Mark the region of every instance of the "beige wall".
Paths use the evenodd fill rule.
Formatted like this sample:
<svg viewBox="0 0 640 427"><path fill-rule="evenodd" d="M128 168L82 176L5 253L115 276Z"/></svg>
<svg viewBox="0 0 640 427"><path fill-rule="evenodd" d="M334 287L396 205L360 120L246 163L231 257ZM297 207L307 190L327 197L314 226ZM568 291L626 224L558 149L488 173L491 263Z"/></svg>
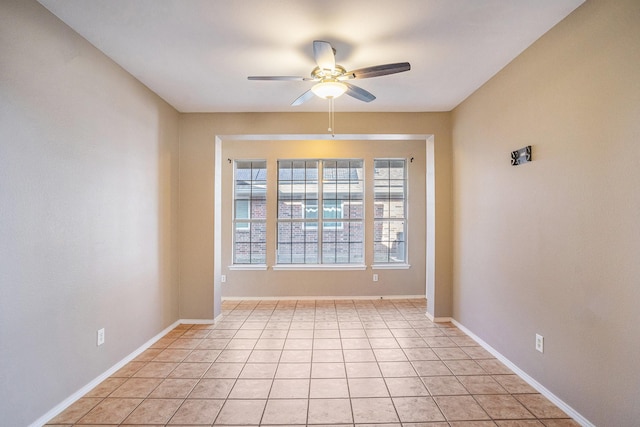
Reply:
<svg viewBox="0 0 640 427"><path fill-rule="evenodd" d="M640 167L640 3L636 0L586 2L453 111L454 170L454 317L597 426L636 426L640 417L639 313L640 289ZM534 162L516 167L509 166L510 151L532 144ZM545 336L545 351L542 355L534 350L535 332Z"/></svg>
<svg viewBox="0 0 640 427"><path fill-rule="evenodd" d="M0 415L0 425L25 426L39 418L178 319L177 255L178 113L33 0L0 1ZM96 330L105 327L106 344L96 347Z"/></svg>
<svg viewBox="0 0 640 427"><path fill-rule="evenodd" d="M367 140L356 140L334 141L330 140L244 141L226 140L222 145L222 159L265 159L268 163L269 181L267 197L268 208L267 237L268 242L267 263L270 268L266 271L231 270L227 267L233 263L232 255L233 235L231 224L233 200L233 164L223 161L222 166L222 274L227 275L227 282L222 285L222 297L228 297L365 296L425 295L426 271L426 196L426 144L424 139L419 141ZM407 269L392 270L322 271L274 271L276 230L274 219L277 214L276 164L279 159L309 159L351 158L364 160L365 194L365 262L370 268L373 257L373 202L373 159L378 158L403 158L407 160L408 189L409 199L407 217L408 232L407 251L411 267ZM375 283L371 280L373 272L379 275L379 281Z"/></svg>
<svg viewBox="0 0 640 427"><path fill-rule="evenodd" d="M180 313L182 318L212 318L214 294L214 147L216 135L321 134L326 134L327 114L303 113L293 114L271 113L255 113L231 114L220 113L216 114L182 114L180 125L180 232ZM375 113L338 113L336 115L336 130L341 134L435 134L436 192L437 203L436 216L437 236L435 254L437 265L434 273L436 286L440 293L435 310L437 316L450 316L451 274L450 218L451 212L451 176L450 113L397 113L393 114ZM282 295L291 289L286 288L277 295ZM232 280L242 272L233 272Z"/></svg>

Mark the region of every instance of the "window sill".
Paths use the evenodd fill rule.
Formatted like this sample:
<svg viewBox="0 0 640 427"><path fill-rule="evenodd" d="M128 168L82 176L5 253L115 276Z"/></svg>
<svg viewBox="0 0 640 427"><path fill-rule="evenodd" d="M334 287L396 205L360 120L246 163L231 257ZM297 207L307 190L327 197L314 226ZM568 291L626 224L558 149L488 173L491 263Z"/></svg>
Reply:
<svg viewBox="0 0 640 427"><path fill-rule="evenodd" d="M228 266L229 271L230 270L235 271L245 270L250 271L250 270L257 271L263 271L268 269L267 265L263 264L235 264L233 265Z"/></svg>
<svg viewBox="0 0 640 427"><path fill-rule="evenodd" d="M282 264L273 266L273 270L340 270L344 271L355 270L366 270L366 265L354 264Z"/></svg>
<svg viewBox="0 0 640 427"><path fill-rule="evenodd" d="M412 266L410 265L405 263L401 263L395 264L390 263L388 264L375 264L371 266L372 270L393 270L408 269Z"/></svg>

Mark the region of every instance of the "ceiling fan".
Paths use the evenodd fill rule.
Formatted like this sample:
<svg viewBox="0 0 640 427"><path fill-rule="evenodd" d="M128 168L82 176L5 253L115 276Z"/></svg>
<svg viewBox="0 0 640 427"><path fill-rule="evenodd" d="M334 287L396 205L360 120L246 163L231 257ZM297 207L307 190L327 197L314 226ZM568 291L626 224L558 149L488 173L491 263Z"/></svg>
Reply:
<svg viewBox="0 0 640 427"><path fill-rule="evenodd" d="M374 95L363 89L348 82L348 80L369 78L409 71L411 67L408 62L387 64L361 68L349 72L342 66L335 63L335 50L329 42L317 40L313 42L314 59L317 65L311 72L311 77L287 76L249 76L248 80L289 81L312 81L317 83L292 102L291 106L297 106L309 100L315 95L325 99L333 99L345 93L350 96L361 101L370 102L376 99Z"/></svg>

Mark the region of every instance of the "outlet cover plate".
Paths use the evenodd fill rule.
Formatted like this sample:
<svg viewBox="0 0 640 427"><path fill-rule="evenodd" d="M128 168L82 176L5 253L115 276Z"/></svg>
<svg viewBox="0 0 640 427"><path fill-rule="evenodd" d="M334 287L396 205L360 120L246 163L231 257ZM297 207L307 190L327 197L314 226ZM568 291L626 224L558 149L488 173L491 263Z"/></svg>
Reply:
<svg viewBox="0 0 640 427"><path fill-rule="evenodd" d="M544 352L544 338L542 335L538 334L536 334L536 340L535 347L536 345L536 350L542 353Z"/></svg>

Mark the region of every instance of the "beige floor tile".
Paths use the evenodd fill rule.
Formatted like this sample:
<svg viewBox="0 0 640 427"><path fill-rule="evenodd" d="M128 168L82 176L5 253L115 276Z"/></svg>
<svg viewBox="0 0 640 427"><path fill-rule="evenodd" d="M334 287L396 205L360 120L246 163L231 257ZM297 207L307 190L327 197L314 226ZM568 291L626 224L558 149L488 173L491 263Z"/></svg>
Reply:
<svg viewBox="0 0 640 427"><path fill-rule="evenodd" d="M259 425L266 404L266 400L227 400L221 410L215 421L215 424L220 425Z"/></svg>
<svg viewBox="0 0 640 427"><path fill-rule="evenodd" d="M431 421L444 421L445 418L436 404L431 397L394 397L393 401L399 417L402 423L422 422Z"/></svg>
<svg viewBox="0 0 640 427"><path fill-rule="evenodd" d="M542 422L543 423L545 427L580 427L580 424L571 419L543 419Z"/></svg>
<svg viewBox="0 0 640 427"><path fill-rule="evenodd" d="M490 375L485 375L481 376L460 376L458 379L471 394L507 394L507 391L496 381Z"/></svg>
<svg viewBox="0 0 640 427"><path fill-rule="evenodd" d="M128 378L121 378L109 377L101 383L95 387L88 393L83 397L106 397L112 392L123 384Z"/></svg>
<svg viewBox="0 0 640 427"><path fill-rule="evenodd" d="M347 348L345 347L344 346L344 340L347 339L366 339L366 334L364 329L342 329L339 331L342 342L343 348ZM367 347L365 348L371 348L368 345L368 340L367 342Z"/></svg>
<svg viewBox="0 0 640 427"><path fill-rule="evenodd" d="M475 399L485 411L494 419L524 419L535 418L525 407L512 396L508 395L475 395Z"/></svg>
<svg viewBox="0 0 640 427"><path fill-rule="evenodd" d="M203 339L198 345L195 349L210 350L223 350L231 339L225 338L209 338L207 339Z"/></svg>
<svg viewBox="0 0 640 427"><path fill-rule="evenodd" d="M310 399L308 409L308 424L353 424L353 419L351 407L351 401L348 399Z"/></svg>
<svg viewBox="0 0 640 427"><path fill-rule="evenodd" d="M285 343L285 339L281 338L260 338L253 349L279 350L283 349Z"/></svg>
<svg viewBox="0 0 640 427"><path fill-rule="evenodd" d="M279 363L306 363L312 361L312 350L283 350Z"/></svg>
<svg viewBox="0 0 640 427"><path fill-rule="evenodd" d="M345 365L348 378L362 378L381 377L382 375L377 363L373 362L357 362L353 363L346 363Z"/></svg>
<svg viewBox="0 0 640 427"><path fill-rule="evenodd" d="M247 349L252 350L256 343L257 343L257 339L238 338L235 337L227 344L226 349ZM253 332L252 330L248 332Z"/></svg>
<svg viewBox="0 0 640 427"><path fill-rule="evenodd" d="M135 424L164 424L168 422L182 404L183 403L183 399L147 399L140 404L125 420L124 423Z"/></svg>
<svg viewBox="0 0 640 427"><path fill-rule="evenodd" d="M244 367L240 374L239 378L251 378L255 379L266 378L274 378L278 363L247 363Z"/></svg>
<svg viewBox="0 0 640 427"><path fill-rule="evenodd" d="M447 376L442 376L422 377L423 382L432 396L443 395L466 395L470 393L455 376L449 375Z"/></svg>
<svg viewBox="0 0 640 427"><path fill-rule="evenodd" d="M349 393L352 398L386 397L389 397L389 392L383 378L349 378L348 382L349 388Z"/></svg>
<svg viewBox="0 0 640 427"><path fill-rule="evenodd" d="M540 427L544 426L541 421L533 420L498 420L494 422L500 427Z"/></svg>
<svg viewBox="0 0 640 427"><path fill-rule="evenodd" d="M338 338L315 338L313 341L313 350L328 350L335 349L342 350L341 340Z"/></svg>
<svg viewBox="0 0 640 427"><path fill-rule="evenodd" d="M263 332L263 330L258 329L256 330L239 330L233 337L233 339L255 339L254 344L261 335Z"/></svg>
<svg viewBox="0 0 640 427"><path fill-rule="evenodd" d="M429 396L429 393L419 377L404 377L402 378L385 378L385 381L388 388L389 392L392 397L401 397L424 396Z"/></svg>
<svg viewBox="0 0 640 427"><path fill-rule="evenodd" d="M97 397L84 397L79 399L50 421L49 424L73 424L85 415L104 399Z"/></svg>
<svg viewBox="0 0 640 427"><path fill-rule="evenodd" d="M284 343L284 339L287 338L288 330L274 330L264 330L261 335L259 341L254 348L263 348L282 349ZM267 340L277 340L272 342L270 341L264 341Z"/></svg>
<svg viewBox="0 0 640 427"><path fill-rule="evenodd" d="M313 349L313 362L344 362L344 358L342 350L336 349Z"/></svg>
<svg viewBox="0 0 640 427"><path fill-rule="evenodd" d="M370 349L371 347L370 342L369 344L369 339L365 338L342 338L342 349Z"/></svg>
<svg viewBox="0 0 640 427"><path fill-rule="evenodd" d="M310 339L291 339L287 338L285 341L284 348L286 350L309 350L313 348L313 339L309 338Z"/></svg>
<svg viewBox="0 0 640 427"><path fill-rule="evenodd" d="M403 328L401 329L390 329L391 332L394 337L399 338L415 338L419 337L419 335L414 328Z"/></svg>
<svg viewBox="0 0 640 427"><path fill-rule="evenodd" d="M196 379L165 379L158 386L149 396L149 398L183 399L186 398L199 381Z"/></svg>
<svg viewBox="0 0 640 427"><path fill-rule="evenodd" d="M184 359L184 362L196 362L196 363L200 362L204 363L205 362L214 362L220 354L222 350L201 350L198 349L191 351L189 355Z"/></svg>
<svg viewBox="0 0 640 427"><path fill-rule="evenodd" d="M437 396L433 398L448 421L478 420L486 420L490 419L486 413L475 401L472 396Z"/></svg>
<svg viewBox="0 0 640 427"><path fill-rule="evenodd" d="M339 329L321 329L319 330L314 330L313 338L316 339L339 339L341 338Z"/></svg>
<svg viewBox="0 0 640 427"><path fill-rule="evenodd" d="M372 349L386 349L401 348L395 338L369 338L369 341Z"/></svg>
<svg viewBox="0 0 640 427"><path fill-rule="evenodd" d="M492 421L458 421L456 422L452 422L448 424L451 427L496 427L496 423ZM431 427L431 425L428 426Z"/></svg>
<svg viewBox="0 0 640 427"><path fill-rule="evenodd" d="M356 424L369 423L393 423L399 421L397 414L391 399L389 398L353 398L351 401L353 412L354 421Z"/></svg>
<svg viewBox="0 0 640 427"><path fill-rule="evenodd" d="M239 363L224 363L214 362L208 370L203 376L205 378L237 378L242 370L245 364Z"/></svg>
<svg viewBox="0 0 640 427"><path fill-rule="evenodd" d="M149 362L143 367L134 374L133 377L146 378L164 378L168 376L179 364L174 362Z"/></svg>
<svg viewBox="0 0 640 427"><path fill-rule="evenodd" d="M286 338L289 339L312 339L314 336L314 330L308 329L297 329L295 330L289 330L287 335Z"/></svg>
<svg viewBox="0 0 640 427"><path fill-rule="evenodd" d="M310 387L309 398L349 398L349 390L347 384L347 380L344 378L318 379L311 378Z"/></svg>
<svg viewBox="0 0 640 427"><path fill-rule="evenodd" d="M121 398L125 397L134 398L145 398L164 380L156 378L130 378L110 394L111 397L119 397Z"/></svg>
<svg viewBox="0 0 640 427"><path fill-rule="evenodd" d="M538 392L522 379L513 373L512 375L494 375L493 378L506 389L509 393L516 394L533 394Z"/></svg>
<svg viewBox="0 0 640 427"><path fill-rule="evenodd" d="M261 425L306 425L308 400L306 399L277 399L268 401L262 418Z"/></svg>
<svg viewBox="0 0 640 427"><path fill-rule="evenodd" d="M379 362L379 366L382 373L384 377L406 377L417 376L417 374L410 362Z"/></svg>
<svg viewBox="0 0 640 427"><path fill-rule="evenodd" d="M473 359L493 359L494 357L487 351L483 348L479 346L474 346L476 347L462 347L461 349L468 355Z"/></svg>
<svg viewBox="0 0 640 427"><path fill-rule="evenodd" d="M189 399L184 401L170 421L169 424L183 424L187 425L196 424L212 424L221 410L219 409L223 406L224 400L202 399Z"/></svg>
<svg viewBox="0 0 640 427"><path fill-rule="evenodd" d="M292 379L299 378L310 378L311 374L311 363L280 363L277 368L275 378L281 379L288 378Z"/></svg>
<svg viewBox="0 0 640 427"><path fill-rule="evenodd" d="M275 363L279 362L282 352L281 350L254 350L249 357L247 363Z"/></svg>
<svg viewBox="0 0 640 427"><path fill-rule="evenodd" d="M79 424L121 424L128 415L143 401L142 399L128 398L105 398L78 421Z"/></svg>
<svg viewBox="0 0 640 427"><path fill-rule="evenodd" d="M264 301L223 301L222 321L208 325L180 325L174 329L50 422L50 426L117 424L133 426L152 425L226 425L321 426L386 427L401 427L577 427L576 423L453 324L434 324L424 317L426 300Z"/></svg>
<svg viewBox="0 0 640 427"><path fill-rule="evenodd" d="M442 360L459 360L470 359L470 356L459 347L438 347L433 349L434 353Z"/></svg>
<svg viewBox="0 0 640 427"><path fill-rule="evenodd" d="M238 379L232 389L228 397L230 399L265 399L268 397L272 382L270 379Z"/></svg>
<svg viewBox="0 0 640 427"><path fill-rule="evenodd" d="M452 375L452 373L444 362L440 361L431 361L433 360L424 361L420 360L411 362L419 376L424 377L431 376Z"/></svg>
<svg viewBox="0 0 640 427"><path fill-rule="evenodd" d="M269 396L270 399L290 399L307 398L309 397L310 381L309 379L274 379Z"/></svg>
<svg viewBox="0 0 640 427"><path fill-rule="evenodd" d="M180 364L169 374L168 378L192 378L197 379L201 378L210 367L212 363L196 363L186 362Z"/></svg>
<svg viewBox="0 0 640 427"><path fill-rule="evenodd" d="M178 338L170 344L167 348L172 349L195 349L200 343L202 339L198 338Z"/></svg>
<svg viewBox="0 0 640 427"><path fill-rule="evenodd" d="M499 375L509 375L514 373L512 371L502 363L496 359L477 359L476 361L488 374Z"/></svg>
<svg viewBox="0 0 640 427"><path fill-rule="evenodd" d="M312 363L311 378L346 378L345 363Z"/></svg>
<svg viewBox="0 0 640 427"><path fill-rule="evenodd" d="M568 416L560 409L552 403L545 397L540 394L521 394L514 397L538 418L568 418Z"/></svg>
<svg viewBox="0 0 640 427"><path fill-rule="evenodd" d="M216 360L216 362L225 363L243 363L247 361L251 353L251 350L230 350L224 349L221 353Z"/></svg>
<svg viewBox="0 0 640 427"><path fill-rule="evenodd" d="M357 349L353 350L342 350L345 363L346 362L375 362L376 360L373 351L370 349Z"/></svg>
<svg viewBox="0 0 640 427"><path fill-rule="evenodd" d="M159 362L181 362L189 355L192 350L188 349L165 349L160 352L152 361Z"/></svg>
<svg viewBox="0 0 640 427"><path fill-rule="evenodd" d="M189 398L212 399L223 399L227 398L236 380L234 379L201 379L196 385L188 396Z"/></svg>
<svg viewBox="0 0 640 427"><path fill-rule="evenodd" d="M445 360L444 362L451 372L455 375L484 375L488 373L475 361L473 360Z"/></svg>

